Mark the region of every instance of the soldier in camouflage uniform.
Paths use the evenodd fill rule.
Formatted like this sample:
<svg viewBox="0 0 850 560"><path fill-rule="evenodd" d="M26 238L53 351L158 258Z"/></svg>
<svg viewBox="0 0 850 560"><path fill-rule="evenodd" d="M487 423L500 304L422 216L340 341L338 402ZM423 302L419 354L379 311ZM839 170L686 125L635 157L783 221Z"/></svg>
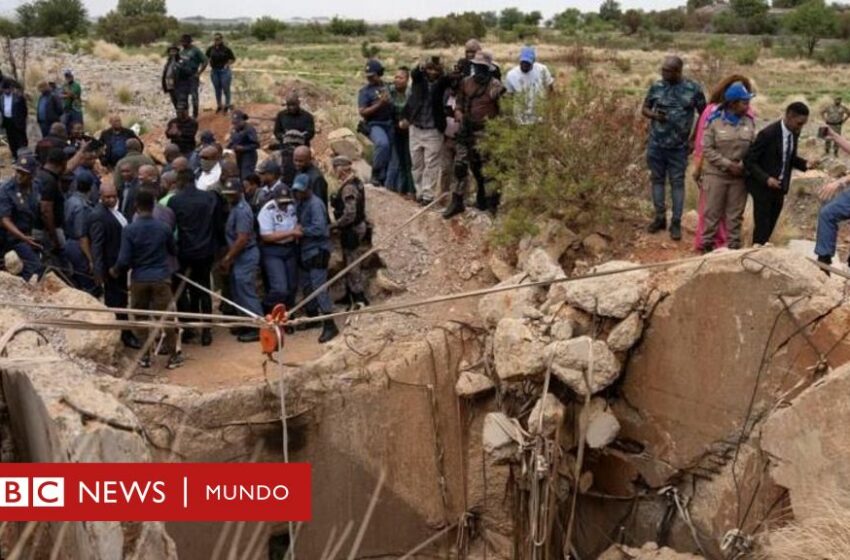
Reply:
<svg viewBox="0 0 850 560"><path fill-rule="evenodd" d="M654 83L649 89L642 108L642 115L651 120L650 136L647 151L647 161L651 174L653 203L655 208L655 218L648 228L650 234L667 229L665 184L669 178L672 201L672 219L669 236L675 240L681 240L681 220L684 202L685 174L695 120L706 107L706 99L700 84L682 77L683 62L679 57L672 56L665 58L661 69L662 79Z"/></svg>
<svg viewBox="0 0 850 560"><path fill-rule="evenodd" d="M370 235L370 226L366 219L365 206L365 192L364 185L352 168L351 159L340 156L333 159L333 169L342 186L331 197L330 203L333 210L335 222L332 228L339 231L345 266L355 261L363 255L367 249ZM359 263L346 274L346 297L350 309L369 305L364 293L364 284Z"/></svg>
<svg viewBox="0 0 850 560"><path fill-rule="evenodd" d="M842 98L835 98L834 103L823 110L822 117L828 126L838 134L840 135L842 130L842 126L850 117L850 110L842 104ZM834 156L838 157L838 145L828 137L825 140L825 154L829 155L832 150Z"/></svg>

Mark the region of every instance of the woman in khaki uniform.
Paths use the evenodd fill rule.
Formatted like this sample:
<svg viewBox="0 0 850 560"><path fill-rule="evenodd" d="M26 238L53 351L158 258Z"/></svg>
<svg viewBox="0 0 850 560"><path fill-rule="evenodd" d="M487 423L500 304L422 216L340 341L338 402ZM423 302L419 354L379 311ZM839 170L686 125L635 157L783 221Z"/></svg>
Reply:
<svg viewBox="0 0 850 560"><path fill-rule="evenodd" d="M747 195L744 178L743 159L755 137L755 123L748 113L750 101L753 96L741 82L736 82L728 87L724 95L725 102L709 118L709 123L703 138L703 187L706 191L705 226L702 237L702 247L704 254L714 249L714 237L721 218L725 217L728 230L728 248L733 249L741 248L741 230Z"/></svg>

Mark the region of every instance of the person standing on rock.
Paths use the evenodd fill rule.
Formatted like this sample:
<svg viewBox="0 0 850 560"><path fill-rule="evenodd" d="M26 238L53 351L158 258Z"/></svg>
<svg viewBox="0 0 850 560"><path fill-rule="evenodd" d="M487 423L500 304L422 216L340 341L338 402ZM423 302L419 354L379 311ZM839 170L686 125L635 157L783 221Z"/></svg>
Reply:
<svg viewBox="0 0 850 560"><path fill-rule="evenodd" d="M51 126L56 122L60 122L63 111L63 106L62 99L58 96L54 90L45 80L38 84L38 89L40 93L37 103L36 115L41 134L43 138L49 135Z"/></svg>
<svg viewBox="0 0 850 560"><path fill-rule="evenodd" d="M257 295L257 275L260 264L260 254L257 244L254 222L254 214L243 195L241 180L235 178L229 180L221 192L231 206L225 228L227 251L218 264L222 272L230 274L231 296L236 304L257 315L263 315L263 310ZM256 342L259 338L259 332L257 328L242 329L238 337L239 342Z"/></svg>
<svg viewBox="0 0 850 560"><path fill-rule="evenodd" d="M798 157L799 137L804 126L808 121L810 110L804 103L794 102L789 105L782 119L766 127L759 132L745 158L747 188L752 197L754 222L753 244L763 245L768 243L777 223L784 204L784 198L790 188L792 170L797 169L805 172L811 167L807 161Z"/></svg>
<svg viewBox="0 0 850 560"><path fill-rule="evenodd" d="M109 269L110 276L116 278L130 270L130 292L133 309L146 310L167 311L172 301L171 280L171 271L168 258L176 253L173 232L166 224L154 218L155 193L151 189L143 188L138 193L136 199L137 218L123 229L119 256L114 266ZM175 328L166 328L162 350L169 355L166 369L174 369L183 365L183 356L177 350ZM139 362L140 367L148 369L151 365L151 350L155 345L156 331L151 330L147 334L148 341ZM156 317L135 316L139 320L157 320ZM140 331L136 338L145 337L145 331Z"/></svg>
<svg viewBox="0 0 850 560"><path fill-rule="evenodd" d="M328 184L320 169L314 164L311 149L306 146L298 146L293 153L293 163L298 174L304 174L308 176L310 189L313 194L320 198L327 208L328 200Z"/></svg>
<svg viewBox="0 0 850 560"><path fill-rule="evenodd" d="M846 187L850 186L850 175L846 175L824 185L818 192L818 196L825 203L819 211L815 251L819 262L831 265L837 248L838 229L841 223L850 219L850 190ZM828 132L828 139L836 145L842 152L850 154L850 143L833 129L831 127Z"/></svg>
<svg viewBox="0 0 850 560"><path fill-rule="evenodd" d="M677 241L681 239L681 223L685 193L685 176L695 120L704 110L707 104L703 90L697 82L683 77L684 64L681 58L669 55L664 60L661 70L662 79L651 85L643 104L642 115L651 121L649 141L647 149L647 162L651 174L652 194L655 216L648 228L648 233L656 233L667 229L666 204L666 184L669 179L672 203L672 220L670 224L670 238Z"/></svg>
<svg viewBox="0 0 850 560"><path fill-rule="evenodd" d="M207 66L207 59L201 50L193 44L193 40L190 34L183 34L180 40L181 47L180 56L185 72L189 74L188 85L188 94L191 98L192 112L193 119L198 119L199 107L199 98L200 78Z"/></svg>
<svg viewBox="0 0 850 560"><path fill-rule="evenodd" d="M445 94L449 86L449 78L445 76L439 57L432 57L413 69L411 75L411 93L402 113L403 117L409 124L409 147L411 162L411 169L417 200L424 205L431 204L437 191L440 178L442 152L446 127Z"/></svg>
<svg viewBox="0 0 850 560"><path fill-rule="evenodd" d="M850 109L843 105L841 97L836 97L833 104L830 105L822 111L822 117L827 126L833 130L837 135L841 134L843 124L850 118ZM839 145L832 140L829 135L825 140L825 155L830 155L831 151L836 158L838 155Z"/></svg>
<svg viewBox="0 0 850 560"><path fill-rule="evenodd" d="M178 146L182 155L187 158L190 157L196 146L196 137L198 130L198 125L197 120L189 115L188 106L182 103L178 106L176 117L168 121L166 128L166 136L168 140Z"/></svg>
<svg viewBox="0 0 850 560"><path fill-rule="evenodd" d="M394 123L392 153L387 175L387 188L403 196L414 197L415 188L413 183L412 168L409 145L409 133L410 123L404 116L404 108L407 103L410 91L409 87L410 71L407 67L400 67L396 72L392 83L389 87L390 95L394 108Z"/></svg>
<svg viewBox="0 0 850 560"><path fill-rule="evenodd" d="M216 33L213 38L213 44L207 49L206 54L211 70L210 77L215 93L217 106L216 113L225 113L232 109L231 100L231 91L232 73L231 66L235 62L236 58L232 50L225 44L221 33ZM221 103L223 98L224 104Z"/></svg>
<svg viewBox="0 0 850 560"><path fill-rule="evenodd" d="M382 186L386 184L388 167L390 163L393 138L393 128L394 108L387 85L383 82L384 67L378 60L372 59L367 62L365 69L366 85L361 88L358 94L358 106L363 125L374 147L372 162L372 172L371 183L375 186Z"/></svg>
<svg viewBox="0 0 850 560"><path fill-rule="evenodd" d="M21 92L13 87L9 81L5 81L0 84L0 102L2 102L2 125L5 131L12 159L17 159L19 150L28 146L27 130L26 126L27 122L28 110L26 98Z"/></svg>
<svg viewBox="0 0 850 560"><path fill-rule="evenodd" d="M231 122L233 127L230 134L230 139L226 147L235 152L237 164L240 172L240 178L244 178L253 173L256 167L258 158L258 150L260 146L258 136L256 130L252 125L248 124L248 117L242 110L235 110L232 115Z"/></svg>
<svg viewBox="0 0 850 560"><path fill-rule="evenodd" d="M109 274L109 270L116 264L120 251L123 228L127 226L128 221L118 209L118 193L113 185L106 183L101 188L100 202L92 212L87 228L88 245L91 256L91 267L96 285L103 288L104 302L107 307L124 308L128 307L128 280L126 272L121 272L116 278ZM121 336L122 343L127 347L134 349L141 349L141 343L131 330L123 330ZM118 320L127 320L127 315L119 313L115 315Z"/></svg>
<svg viewBox="0 0 850 560"><path fill-rule="evenodd" d="M65 82L62 89L62 96L64 101L63 110L62 121L67 130L71 131L71 125L78 122L83 124L82 88L80 84L76 81L72 71L69 69L64 70L64 78Z"/></svg>
<svg viewBox="0 0 850 560"><path fill-rule="evenodd" d="M278 113L275 120L273 135L280 145L285 144L284 135L288 132L293 130L302 133L305 145L309 146L311 141L315 135L315 120L313 115L302 108L300 98L297 92L293 91L286 96L284 106L286 107Z"/></svg>
<svg viewBox="0 0 850 560"><path fill-rule="evenodd" d="M21 156L14 165L15 176L0 187L0 219L5 235L4 253L10 250L17 254L24 266L21 275L26 282L34 275L41 276L43 269L41 262L42 245L34 238L34 230L39 225L40 208L39 196L34 187L34 176L38 167L35 159L31 156Z"/></svg>
<svg viewBox="0 0 850 560"><path fill-rule="evenodd" d="M298 221L297 231L300 235L300 285L305 296L311 294L326 283L331 249L327 207L309 190L309 179L304 175L297 175L294 181L292 191L297 203L296 210ZM306 307L307 316L314 317L331 314L334 308L327 290L323 288L318 294ZM318 340L320 344L327 342L338 336L339 331L333 319L325 319L322 323L322 332Z"/></svg>
<svg viewBox="0 0 850 560"><path fill-rule="evenodd" d="M755 137L755 122L749 114L750 100L754 97L741 82L735 82L726 89L723 103L709 118L708 125L703 138L703 165L704 187L706 192L705 225L702 242L702 250L704 254L714 250L716 232L721 218L725 218L728 234L728 248L741 249L741 230L747 195L744 177L745 171L743 160Z"/></svg>
<svg viewBox="0 0 850 560"><path fill-rule="evenodd" d="M487 121L498 116L500 112L500 99L504 92L504 86L493 75L494 68L491 57L486 53L478 52L472 62L474 73L461 81L458 87L455 118L460 125L460 129L456 138L456 153L454 161L454 179L452 183L452 199L442 215L446 220L464 212L469 172L473 174L477 185L476 204L479 210L494 209L498 206L498 194L488 194L486 188L487 179L484 175L484 161L479 145L484 136Z"/></svg>
<svg viewBox="0 0 850 560"><path fill-rule="evenodd" d="M108 169L113 169L121 159L127 155L127 141L131 139L137 139L141 144L141 141L136 133L132 129L124 127L120 115L111 115L109 121L110 127L101 132L99 139L105 148L100 162Z"/></svg>
<svg viewBox="0 0 850 560"><path fill-rule="evenodd" d="M342 156L334 157L332 164L334 172L341 185L330 199L335 221L332 228L338 231L345 265L347 267L365 253L371 240L371 227L366 216L366 198L364 185L352 168L351 160ZM346 295L350 309L368 306L360 264L357 264L346 275Z"/></svg>

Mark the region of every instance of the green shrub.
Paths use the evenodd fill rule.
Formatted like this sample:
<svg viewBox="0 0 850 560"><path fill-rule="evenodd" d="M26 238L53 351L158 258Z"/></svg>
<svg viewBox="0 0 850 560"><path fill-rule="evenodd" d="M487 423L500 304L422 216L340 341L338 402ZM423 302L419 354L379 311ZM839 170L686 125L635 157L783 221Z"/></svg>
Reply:
<svg viewBox="0 0 850 560"><path fill-rule="evenodd" d="M398 21L398 28L402 31L419 31L423 27L424 23L423 21L412 18L406 18Z"/></svg>
<svg viewBox="0 0 850 560"><path fill-rule="evenodd" d="M32 36L55 36L59 35L80 36L86 34L89 26L88 13L85 6L81 0L35 0L21 5L16 8L18 23L22 32Z"/></svg>
<svg viewBox="0 0 850 560"><path fill-rule="evenodd" d="M632 62L630 58L626 57L620 57L618 56L613 59L614 64L621 73L626 74L631 73L632 67Z"/></svg>
<svg viewBox="0 0 850 560"><path fill-rule="evenodd" d="M534 39L538 37L540 32L540 28L536 25L526 24L519 24L514 26L513 30L519 40L526 41L530 39Z"/></svg>
<svg viewBox="0 0 850 560"><path fill-rule="evenodd" d="M445 17L435 17L428 20L422 29L421 36L422 45L427 48L434 47L449 47L463 44L469 39L475 37L483 37L487 31L484 21L480 14L469 12L461 14L450 14Z"/></svg>
<svg viewBox="0 0 850 560"><path fill-rule="evenodd" d="M380 46L370 44L368 41L363 41L360 46L361 52L361 56L364 58L369 59L378 58L380 51Z"/></svg>
<svg viewBox="0 0 850 560"><path fill-rule="evenodd" d="M394 26L388 26L385 31L385 38L387 42L402 42L402 37L401 28Z"/></svg>
<svg viewBox="0 0 850 560"><path fill-rule="evenodd" d="M265 41L275 39L280 31L283 31L287 27L284 22L268 16L264 16L252 22L250 29L250 35L260 41Z"/></svg>
<svg viewBox="0 0 850 560"><path fill-rule="evenodd" d="M846 64L850 63L850 42L845 42L838 44L830 45L821 51L816 53L816 59L820 62L826 65Z"/></svg>
<svg viewBox="0 0 850 560"><path fill-rule="evenodd" d="M517 127L509 110L489 124L482 147L488 161L486 172L501 191L504 211L495 228L496 242L512 243L533 229L536 221L549 217L563 221L568 227L581 231L612 220L618 211L631 210L630 206L640 204L642 167L638 165L644 152L645 124L625 95L583 73L579 73L563 95L551 96L540 104L540 123Z"/></svg>
<svg viewBox="0 0 850 560"><path fill-rule="evenodd" d="M760 47L755 44L750 44L742 48L737 49L734 53L734 59L737 64L747 66L754 65L758 60L760 53Z"/></svg>
<svg viewBox="0 0 850 560"><path fill-rule="evenodd" d="M343 19L334 16L328 25L328 30L332 35L349 36L362 36L367 34L368 30L367 23L363 20Z"/></svg>

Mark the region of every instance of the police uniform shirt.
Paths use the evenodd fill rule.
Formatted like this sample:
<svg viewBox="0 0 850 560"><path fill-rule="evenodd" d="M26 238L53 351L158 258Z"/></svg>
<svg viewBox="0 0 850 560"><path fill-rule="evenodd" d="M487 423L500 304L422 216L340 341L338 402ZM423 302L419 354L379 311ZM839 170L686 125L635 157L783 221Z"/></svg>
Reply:
<svg viewBox="0 0 850 560"><path fill-rule="evenodd" d="M285 232L292 231L297 224L297 219L295 205L291 203L281 208L275 200L271 200L264 205L260 211L257 218L259 226L260 236L280 232ZM281 244L292 243L291 238L290 240L277 242Z"/></svg>
<svg viewBox="0 0 850 560"><path fill-rule="evenodd" d="M14 178L0 188L0 218L8 217L21 232L27 235L31 234L33 229L38 226L38 217L40 213L39 200L34 188L30 189L29 193L22 192Z"/></svg>
<svg viewBox="0 0 850 560"><path fill-rule="evenodd" d="M245 250L252 248L256 245L256 239L253 225L254 217L250 206L243 198L233 207L228 216L225 230L225 234L228 245L233 245L240 234L249 234L248 241L244 248Z"/></svg>

